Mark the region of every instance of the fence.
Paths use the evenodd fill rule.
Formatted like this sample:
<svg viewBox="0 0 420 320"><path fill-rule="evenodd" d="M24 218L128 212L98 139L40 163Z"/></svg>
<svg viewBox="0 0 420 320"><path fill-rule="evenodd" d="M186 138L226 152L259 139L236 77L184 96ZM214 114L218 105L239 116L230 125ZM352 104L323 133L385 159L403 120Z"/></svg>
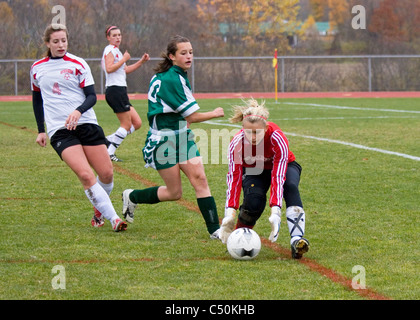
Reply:
<svg viewBox="0 0 420 320"><path fill-rule="evenodd" d="M278 75L278 92L340 92L363 91L420 91L420 55L343 55L341 56L282 56L278 57L279 66L277 72L272 67L272 56L249 57L195 57L193 66L189 73L190 79L194 92L274 92L275 71ZM30 87L29 70L34 61L26 59L2 59L0 63L0 95L25 95L30 94ZM161 58L152 58L149 62L144 65L137 71L127 76L128 89L130 93L147 93L149 82L154 73L153 69ZM95 88L98 93L104 93L104 74L101 69L100 58L87 58L86 60L90 66L96 83ZM134 62L140 58L131 58Z"/></svg>

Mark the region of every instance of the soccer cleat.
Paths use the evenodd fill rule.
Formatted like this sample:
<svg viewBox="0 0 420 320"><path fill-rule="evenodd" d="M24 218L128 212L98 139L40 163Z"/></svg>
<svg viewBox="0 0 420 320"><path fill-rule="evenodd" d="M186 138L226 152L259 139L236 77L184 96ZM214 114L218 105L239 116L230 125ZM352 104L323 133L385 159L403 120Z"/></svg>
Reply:
<svg viewBox="0 0 420 320"><path fill-rule="evenodd" d="M120 159L114 154L110 155L110 157L111 161L118 162L122 162L124 161Z"/></svg>
<svg viewBox="0 0 420 320"><path fill-rule="evenodd" d="M91 221L92 226L98 228L103 226L105 222L104 223L104 218L102 214L94 207L94 214Z"/></svg>
<svg viewBox="0 0 420 320"><path fill-rule="evenodd" d="M120 219L121 218L116 218L116 219L112 221L112 227L115 232L126 231L127 229L127 223Z"/></svg>
<svg viewBox="0 0 420 320"><path fill-rule="evenodd" d="M297 259L301 259L304 253L308 252L309 248L309 241L306 239L302 237L302 238L295 240L291 245L292 258Z"/></svg>
<svg viewBox="0 0 420 320"><path fill-rule="evenodd" d="M210 239L215 240L221 240L220 235L220 228L219 228L210 235Z"/></svg>
<svg viewBox="0 0 420 320"><path fill-rule="evenodd" d="M133 223L134 219L134 210L136 209L137 205L130 200L129 196L133 189L127 189L122 192L123 209L123 215L125 220L130 223Z"/></svg>

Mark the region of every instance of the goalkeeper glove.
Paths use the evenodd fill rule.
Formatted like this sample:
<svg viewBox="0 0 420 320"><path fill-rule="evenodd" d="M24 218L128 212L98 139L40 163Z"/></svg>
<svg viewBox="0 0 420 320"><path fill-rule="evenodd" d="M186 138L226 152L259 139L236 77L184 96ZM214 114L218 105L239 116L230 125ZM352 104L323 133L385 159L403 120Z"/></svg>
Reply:
<svg viewBox="0 0 420 320"><path fill-rule="evenodd" d="M278 206L273 206L271 209L271 214L269 218L269 221L271 225L271 232L269 236L269 240L272 242L276 242L278 238L279 234L281 219L281 208Z"/></svg>
<svg viewBox="0 0 420 320"><path fill-rule="evenodd" d="M225 216L222 221L222 224L220 230L220 238L222 242L222 243L226 243L229 236L232 232L233 231L235 226L236 210L233 208L225 208Z"/></svg>

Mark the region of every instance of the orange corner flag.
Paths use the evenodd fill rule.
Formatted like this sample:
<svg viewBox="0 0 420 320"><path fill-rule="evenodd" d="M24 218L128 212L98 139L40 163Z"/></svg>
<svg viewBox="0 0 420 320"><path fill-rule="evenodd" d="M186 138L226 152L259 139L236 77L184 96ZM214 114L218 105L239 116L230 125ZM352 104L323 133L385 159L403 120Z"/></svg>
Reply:
<svg viewBox="0 0 420 320"><path fill-rule="evenodd" d="M273 60L273 68L277 69L278 68L277 49L275 49L275 52Z"/></svg>

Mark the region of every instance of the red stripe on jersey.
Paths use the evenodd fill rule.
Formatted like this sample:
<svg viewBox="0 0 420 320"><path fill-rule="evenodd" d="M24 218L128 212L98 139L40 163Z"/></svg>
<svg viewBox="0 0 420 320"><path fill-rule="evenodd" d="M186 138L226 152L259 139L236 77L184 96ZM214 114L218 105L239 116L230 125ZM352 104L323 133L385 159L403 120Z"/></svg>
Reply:
<svg viewBox="0 0 420 320"><path fill-rule="evenodd" d="M273 148L274 153L273 166L271 178L270 206L282 206L283 192L283 187L286 177L286 173L289 156L288 143L280 133L279 131L274 131L271 137Z"/></svg>
<svg viewBox="0 0 420 320"><path fill-rule="evenodd" d="M63 60L67 61L72 62L79 65L84 69L85 69L85 68L82 63L75 59L73 59L69 57L66 54L63 58Z"/></svg>
<svg viewBox="0 0 420 320"><path fill-rule="evenodd" d="M226 207L238 209L242 185L242 176L243 172L242 159L242 144L244 135L243 130L234 137L229 145L228 157L229 163L228 168L229 166L227 177Z"/></svg>
<svg viewBox="0 0 420 320"><path fill-rule="evenodd" d="M38 87L34 84L32 82L32 91L36 91L39 92L41 91L39 87ZM36 80L36 74L37 76L36 72L33 76L34 80Z"/></svg>
<svg viewBox="0 0 420 320"><path fill-rule="evenodd" d="M32 65L32 68L38 65L49 61L51 59L48 57L46 57L36 62Z"/></svg>

